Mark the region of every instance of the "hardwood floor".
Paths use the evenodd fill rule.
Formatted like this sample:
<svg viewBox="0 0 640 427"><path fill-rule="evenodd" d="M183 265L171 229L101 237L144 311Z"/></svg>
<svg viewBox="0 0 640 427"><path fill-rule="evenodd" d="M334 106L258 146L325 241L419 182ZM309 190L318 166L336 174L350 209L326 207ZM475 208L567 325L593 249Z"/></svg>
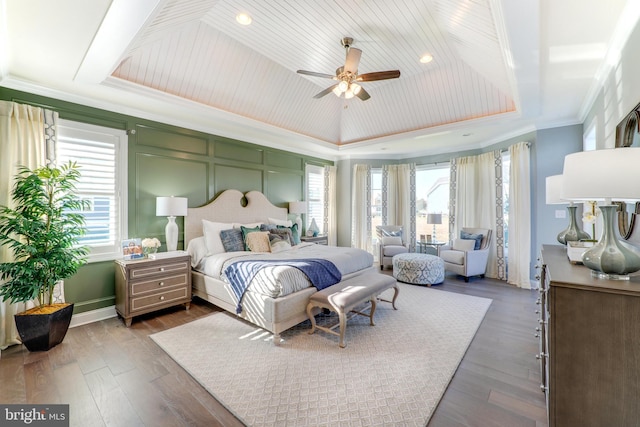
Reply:
<svg viewBox="0 0 640 427"><path fill-rule="evenodd" d="M217 311L216 307L195 298L190 311L178 307L135 318L131 327L126 329L121 319L115 318L70 329L63 343L48 352L30 353L22 346L13 346L0 353L0 403L70 403L71 426L239 426L243 425L158 347L148 336L153 333L177 326ZM520 290L495 280L473 280L468 284L452 276L436 289L494 299L492 305L428 425L432 427L475 426L546 426L546 411L535 354L539 348L534 333L536 322L535 307L536 291Z"/></svg>

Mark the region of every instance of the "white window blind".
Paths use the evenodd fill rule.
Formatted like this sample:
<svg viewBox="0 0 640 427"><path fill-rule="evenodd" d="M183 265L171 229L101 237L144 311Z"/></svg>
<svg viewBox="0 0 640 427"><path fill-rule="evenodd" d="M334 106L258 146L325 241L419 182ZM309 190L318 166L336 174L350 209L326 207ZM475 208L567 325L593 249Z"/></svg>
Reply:
<svg viewBox="0 0 640 427"><path fill-rule="evenodd" d="M307 165L306 170L307 196L306 194L307 206L307 215L305 221L305 230L308 229L312 219L316 221L320 234L327 233L324 229L324 168L319 166Z"/></svg>
<svg viewBox="0 0 640 427"><path fill-rule="evenodd" d="M63 120L61 120L58 127L57 162L59 166L73 160L80 166L81 179L77 186L77 195L89 202L89 207L83 211L88 233L81 239L81 243L90 247L89 261L96 261L114 259L120 255L120 243L126 234L126 145L127 137L125 131Z"/></svg>

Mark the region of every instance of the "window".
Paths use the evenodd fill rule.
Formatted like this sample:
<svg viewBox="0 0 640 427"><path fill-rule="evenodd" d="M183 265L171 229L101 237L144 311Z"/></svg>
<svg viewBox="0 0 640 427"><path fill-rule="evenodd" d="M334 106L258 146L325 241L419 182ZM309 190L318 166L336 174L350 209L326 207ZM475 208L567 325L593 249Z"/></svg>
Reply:
<svg viewBox="0 0 640 427"><path fill-rule="evenodd" d="M57 161L59 165L74 160L80 167L81 179L77 187L78 196L88 201L91 206L83 211L88 232L80 241L90 248L89 262L115 259L120 256L120 243L126 234L126 219L127 181L126 176L127 136L125 131L64 120L60 120L58 126L58 146Z"/></svg>
<svg viewBox="0 0 640 427"><path fill-rule="evenodd" d="M506 260L508 257L509 218L510 192L510 156L509 151L504 151L502 154L502 167L503 189L503 234L504 256Z"/></svg>
<svg viewBox="0 0 640 427"><path fill-rule="evenodd" d="M586 133L583 137L583 151L590 151L596 149L596 132L597 128L595 122L588 128Z"/></svg>
<svg viewBox="0 0 640 427"><path fill-rule="evenodd" d="M312 219L315 219L320 234L324 234L328 231L324 229L324 217L325 213L324 208L324 195L325 191L324 174L324 168L320 166L310 165L306 165L306 179L307 187L306 189L307 211L305 227L306 231L308 229Z"/></svg>
<svg viewBox="0 0 640 427"><path fill-rule="evenodd" d="M440 241L449 241L449 196L450 168L448 165L444 167L438 166L425 166L419 167L416 171L416 234L419 239L423 235L431 235L433 240ZM440 224L430 224L428 214L440 214Z"/></svg>

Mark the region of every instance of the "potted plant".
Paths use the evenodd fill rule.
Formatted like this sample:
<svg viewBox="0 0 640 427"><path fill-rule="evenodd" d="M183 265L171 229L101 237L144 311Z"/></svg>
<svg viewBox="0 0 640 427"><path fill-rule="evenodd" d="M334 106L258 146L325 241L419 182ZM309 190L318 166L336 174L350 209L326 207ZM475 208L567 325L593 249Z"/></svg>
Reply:
<svg viewBox="0 0 640 427"><path fill-rule="evenodd" d="M74 161L60 167L44 166L33 170L20 166L11 194L14 207L0 206L0 245L7 246L13 254L14 261L0 263L0 297L13 303L37 300L38 306L15 315L16 326L21 339L29 351L46 351L63 341L67 331L73 310L73 303L53 304L53 289L58 282L75 274L86 261L87 248L79 245L79 238L86 233L84 218L80 212L88 203L75 197L75 187L80 177L79 168Z"/></svg>

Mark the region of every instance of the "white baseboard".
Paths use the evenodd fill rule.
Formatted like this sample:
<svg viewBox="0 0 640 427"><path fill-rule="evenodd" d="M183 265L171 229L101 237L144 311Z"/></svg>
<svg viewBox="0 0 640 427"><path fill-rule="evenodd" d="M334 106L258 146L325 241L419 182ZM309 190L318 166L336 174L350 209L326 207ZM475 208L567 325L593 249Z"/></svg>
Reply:
<svg viewBox="0 0 640 427"><path fill-rule="evenodd" d="M69 327L71 328L115 317L118 315L115 310L115 306L110 306L77 314L72 316L71 322Z"/></svg>

